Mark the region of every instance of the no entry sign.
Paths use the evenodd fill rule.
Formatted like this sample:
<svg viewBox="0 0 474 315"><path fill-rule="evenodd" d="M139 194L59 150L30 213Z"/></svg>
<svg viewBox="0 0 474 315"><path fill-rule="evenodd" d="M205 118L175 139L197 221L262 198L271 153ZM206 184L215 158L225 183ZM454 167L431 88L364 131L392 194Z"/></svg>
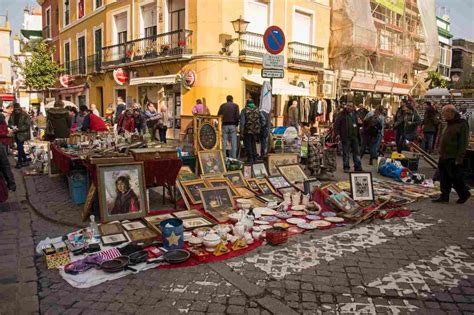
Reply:
<svg viewBox="0 0 474 315"><path fill-rule="evenodd" d="M285 43L285 36L283 31L277 26L271 26L266 29L266 30L263 37L264 43L264 45L267 51L272 54L278 54L284 49Z"/></svg>

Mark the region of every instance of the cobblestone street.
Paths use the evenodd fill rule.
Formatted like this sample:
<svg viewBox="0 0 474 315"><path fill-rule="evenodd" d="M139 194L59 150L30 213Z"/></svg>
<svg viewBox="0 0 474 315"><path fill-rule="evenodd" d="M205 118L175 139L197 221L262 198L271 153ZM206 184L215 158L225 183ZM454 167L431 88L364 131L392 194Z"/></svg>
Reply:
<svg viewBox="0 0 474 315"><path fill-rule="evenodd" d="M45 314L102 314L137 313L174 314L178 313L199 314L249 314L386 313L467 314L474 313L474 254L473 199L464 205L434 205L428 200L411 205L412 209L420 210L407 218L382 221L360 225L352 229L345 227L307 233L292 238L285 246L273 247L265 245L247 255L223 262L168 270L151 270L132 275L87 289L75 289L64 281L56 270L48 270L43 257L34 256L34 245L46 237L54 237L75 230L81 223L79 216L80 206L74 206L68 199L67 186L61 177L24 177L28 195L33 209L29 204L22 183L17 192L11 195L7 203L1 205L0 271L0 314L40 313ZM343 179L345 175L337 173L334 180ZM17 182L23 183L17 172Z"/></svg>

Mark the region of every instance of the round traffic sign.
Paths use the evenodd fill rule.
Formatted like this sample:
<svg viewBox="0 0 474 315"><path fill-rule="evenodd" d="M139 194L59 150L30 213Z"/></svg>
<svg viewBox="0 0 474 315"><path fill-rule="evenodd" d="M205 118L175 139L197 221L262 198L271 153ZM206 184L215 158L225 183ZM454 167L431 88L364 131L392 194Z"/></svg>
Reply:
<svg viewBox="0 0 474 315"><path fill-rule="evenodd" d="M285 37L284 33L280 27L276 26L271 26L266 29L266 30L263 37L264 41L264 45L267 51L272 54L278 54L284 49L285 43Z"/></svg>

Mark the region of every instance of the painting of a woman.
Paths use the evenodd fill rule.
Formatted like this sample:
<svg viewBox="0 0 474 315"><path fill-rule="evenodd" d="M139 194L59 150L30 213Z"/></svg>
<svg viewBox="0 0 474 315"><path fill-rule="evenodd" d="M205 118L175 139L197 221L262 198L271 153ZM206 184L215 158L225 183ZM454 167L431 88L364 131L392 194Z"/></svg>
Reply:
<svg viewBox="0 0 474 315"><path fill-rule="evenodd" d="M139 199L137 195L131 187L130 182L130 177L127 175L122 175L117 178L115 182L116 192L116 196L114 204L110 214L116 214L131 213L140 211L140 204Z"/></svg>

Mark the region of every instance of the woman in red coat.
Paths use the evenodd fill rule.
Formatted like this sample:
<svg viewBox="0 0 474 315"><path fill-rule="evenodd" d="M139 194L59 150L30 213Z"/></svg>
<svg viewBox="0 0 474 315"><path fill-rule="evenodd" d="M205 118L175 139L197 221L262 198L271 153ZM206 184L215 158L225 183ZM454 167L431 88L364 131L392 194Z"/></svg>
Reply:
<svg viewBox="0 0 474 315"><path fill-rule="evenodd" d="M101 117L99 117L90 111L84 119L82 126L82 131L97 132L103 132L108 131L107 125L106 124Z"/></svg>
<svg viewBox="0 0 474 315"><path fill-rule="evenodd" d="M1 112L0 115L0 171L4 178L6 182L7 186L10 191L16 191L16 186L13 174L12 173L10 164L8 158L8 147L11 143L11 138L8 134L8 127L6 122L5 117Z"/></svg>
<svg viewBox="0 0 474 315"><path fill-rule="evenodd" d="M126 109L120 116L118 120L117 127L117 132L122 135L126 131L131 133L134 132L135 128L134 118L131 111L132 110Z"/></svg>

